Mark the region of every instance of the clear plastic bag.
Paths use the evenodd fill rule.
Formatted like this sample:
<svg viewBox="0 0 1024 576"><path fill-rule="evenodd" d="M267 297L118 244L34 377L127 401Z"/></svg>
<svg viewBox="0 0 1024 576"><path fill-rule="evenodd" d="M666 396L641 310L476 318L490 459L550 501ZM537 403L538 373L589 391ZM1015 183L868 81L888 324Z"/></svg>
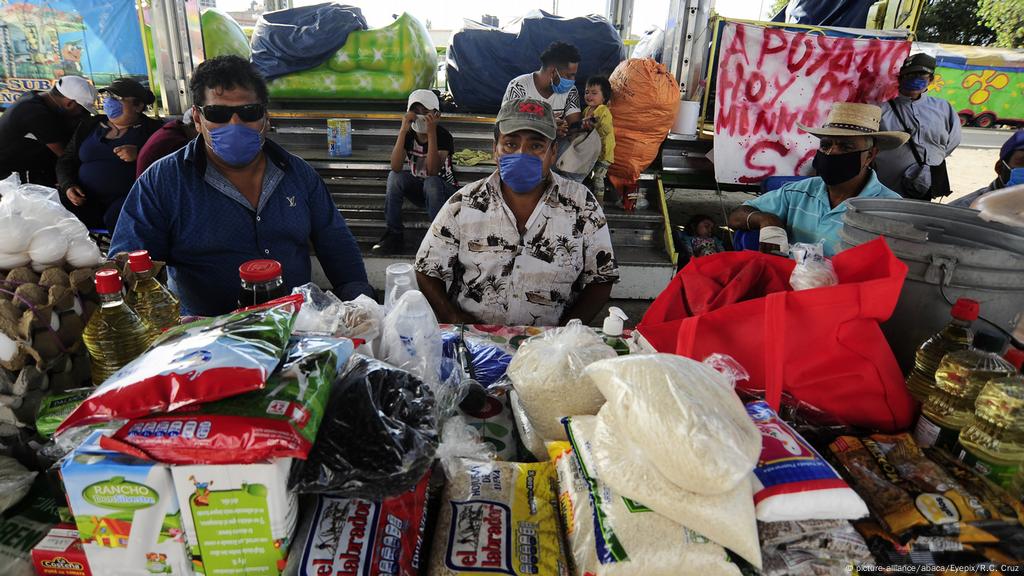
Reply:
<svg viewBox="0 0 1024 576"><path fill-rule="evenodd" d="M89 236L88 229L69 211L61 205L57 190L33 184L21 184L16 173L0 182L0 269L10 269L31 263L32 267L38 272L54 266L61 266L66 262L77 268L99 265L103 259L99 249Z"/></svg>
<svg viewBox="0 0 1024 576"><path fill-rule="evenodd" d="M376 500L396 495L412 488L431 466L438 446L438 434L434 397L429 387L413 374L365 356L357 355L350 360L345 375L334 386L313 447L306 461L296 461L291 475L290 488L303 493L323 493Z"/></svg>
<svg viewBox="0 0 1024 576"><path fill-rule="evenodd" d="M343 301L331 292L325 291L315 284L308 283L293 289L292 294L301 294L305 300L296 318L294 332L327 335L362 340L368 344L380 336L383 322L383 312L381 306L368 296L362 295L351 301Z"/></svg>
<svg viewBox="0 0 1024 576"><path fill-rule="evenodd" d="M823 253L824 242L820 242L816 244L802 243L794 243L788 251L796 263L790 278L790 285L795 290L803 290L830 286L838 284L838 278L831 262Z"/></svg>
<svg viewBox="0 0 1024 576"><path fill-rule="evenodd" d="M466 459L481 462L491 461L495 459L495 453L491 446L484 442L479 431L467 423L462 416L454 416L444 423L441 434L441 440L437 449L436 456L441 463L446 476L451 481L461 470L461 459Z"/></svg>
<svg viewBox="0 0 1024 576"><path fill-rule="evenodd" d="M381 338L379 358L394 366L410 372L431 386L440 382L443 345L440 330L435 315L424 295L418 291L409 291L402 295L384 321Z"/></svg>
<svg viewBox="0 0 1024 576"><path fill-rule="evenodd" d="M630 450L644 453L659 471L683 489L700 494L717 494L733 490L742 483L746 483L761 454L761 434L749 417L742 402L733 390L734 381L711 365L724 366L733 379L741 375L735 362L729 363L720 355L712 356L707 364L680 356L665 354L624 356L591 364L583 377L602 393L607 402L604 408L621 424L616 435Z"/></svg>
<svg viewBox="0 0 1024 576"><path fill-rule="evenodd" d="M37 472L30 471L13 458L8 456L0 456L0 514L18 503L28 494L37 475Z"/></svg>
<svg viewBox="0 0 1024 576"><path fill-rule="evenodd" d="M507 373L529 418L542 440L550 441L567 439L560 419L566 416L595 414L604 402L604 397L592 382L582 377L585 369L594 362L617 357L617 353L594 331L577 320L573 320L565 327L548 331L529 339L521 345L508 367Z"/></svg>

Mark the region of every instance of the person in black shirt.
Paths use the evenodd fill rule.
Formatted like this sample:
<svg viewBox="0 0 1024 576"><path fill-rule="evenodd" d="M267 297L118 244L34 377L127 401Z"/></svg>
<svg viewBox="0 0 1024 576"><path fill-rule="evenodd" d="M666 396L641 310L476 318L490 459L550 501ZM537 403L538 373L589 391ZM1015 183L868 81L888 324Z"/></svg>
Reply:
<svg viewBox="0 0 1024 576"><path fill-rule="evenodd" d="M145 109L155 102L155 95L135 80L121 77L100 91L104 93L103 107L106 114L82 121L57 164L58 187L63 205L73 213L89 228L113 231L123 203L136 179L136 161L139 152L151 135L161 128L162 122L144 114Z"/></svg>
<svg viewBox="0 0 1024 576"><path fill-rule="evenodd" d="M77 76L64 76L47 92L27 92L0 116L0 179L6 178L13 172L18 173L22 182L29 182L52 187L57 183L55 168L56 161L62 155L75 127L81 119L95 112L94 103L97 97L96 89L84 78Z"/></svg>
<svg viewBox="0 0 1024 576"><path fill-rule="evenodd" d="M437 123L440 118L438 97L431 90L415 90L409 97L407 111L391 155L391 171L388 176L385 205L386 233L373 248L373 253L384 255L399 252L404 246L404 227L402 221L402 204L406 198L417 205L426 207L429 216L432 221L444 204L457 188L452 162L454 143L451 133ZM407 165L408 171L403 170L403 164Z"/></svg>

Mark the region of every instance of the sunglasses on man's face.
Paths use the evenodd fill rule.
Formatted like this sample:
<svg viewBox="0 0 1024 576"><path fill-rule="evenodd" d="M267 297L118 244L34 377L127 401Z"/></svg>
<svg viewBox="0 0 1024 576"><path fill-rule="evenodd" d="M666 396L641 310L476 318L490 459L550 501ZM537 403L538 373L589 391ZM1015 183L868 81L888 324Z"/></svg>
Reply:
<svg viewBox="0 0 1024 576"><path fill-rule="evenodd" d="M243 122L254 122L263 118L265 114L265 105L258 103L236 106L212 105L200 106L198 107L203 117L207 120L214 123L229 123L236 113Z"/></svg>

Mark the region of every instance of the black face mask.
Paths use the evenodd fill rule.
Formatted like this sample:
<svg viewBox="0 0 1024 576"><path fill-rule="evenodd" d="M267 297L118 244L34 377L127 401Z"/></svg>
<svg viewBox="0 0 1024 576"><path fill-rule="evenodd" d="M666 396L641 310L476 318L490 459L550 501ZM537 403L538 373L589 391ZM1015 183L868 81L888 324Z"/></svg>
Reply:
<svg viewBox="0 0 1024 576"><path fill-rule="evenodd" d="M841 184L854 178L860 173L861 167L860 157L864 150L860 150L843 154L827 155L818 150L811 164L826 184L832 186Z"/></svg>

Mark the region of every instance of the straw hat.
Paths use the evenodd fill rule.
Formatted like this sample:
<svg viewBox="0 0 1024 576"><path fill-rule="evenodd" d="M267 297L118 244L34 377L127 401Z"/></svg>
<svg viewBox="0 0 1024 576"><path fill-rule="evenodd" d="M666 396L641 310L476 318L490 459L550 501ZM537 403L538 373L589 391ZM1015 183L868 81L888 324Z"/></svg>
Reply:
<svg viewBox="0 0 1024 576"><path fill-rule="evenodd" d="M832 107L824 125L819 128L812 128L798 123L797 126L802 130L818 137L867 136L875 139L877 147L882 150L898 148L909 140L909 134L899 131L879 131L881 112L881 108L875 105L868 104L835 102Z"/></svg>

